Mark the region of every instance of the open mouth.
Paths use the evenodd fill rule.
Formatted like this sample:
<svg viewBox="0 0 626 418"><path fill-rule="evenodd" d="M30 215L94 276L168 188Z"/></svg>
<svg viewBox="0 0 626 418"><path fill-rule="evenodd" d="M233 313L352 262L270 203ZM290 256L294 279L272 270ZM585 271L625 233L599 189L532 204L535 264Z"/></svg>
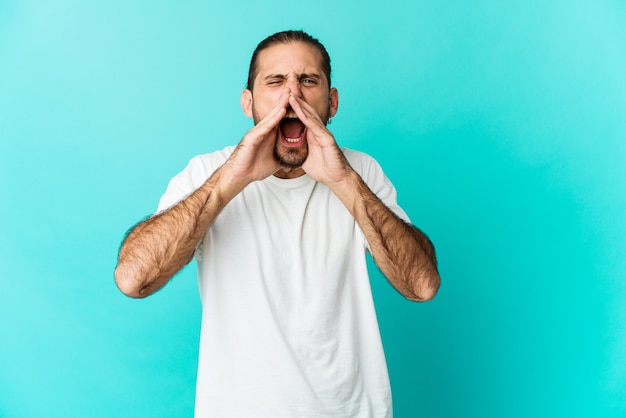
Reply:
<svg viewBox="0 0 626 418"><path fill-rule="evenodd" d="M298 118L292 117L287 117L281 120L280 127L281 136L284 142L288 145L300 145L304 141L305 133L305 126Z"/></svg>

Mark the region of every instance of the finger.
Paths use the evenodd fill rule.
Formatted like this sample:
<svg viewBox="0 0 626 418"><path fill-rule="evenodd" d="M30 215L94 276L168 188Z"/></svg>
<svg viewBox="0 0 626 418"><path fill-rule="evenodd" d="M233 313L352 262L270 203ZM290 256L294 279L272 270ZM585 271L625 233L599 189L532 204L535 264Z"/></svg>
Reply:
<svg viewBox="0 0 626 418"><path fill-rule="evenodd" d="M271 108L269 112L257 125L268 125L273 127L278 125L278 124L286 114L289 101L290 90L287 88L285 88L279 97L275 105Z"/></svg>
<svg viewBox="0 0 626 418"><path fill-rule="evenodd" d="M267 138L268 134L275 133L281 120L284 118L289 102L289 96L290 92L287 87L281 94L275 104L270 110L250 131L250 132L255 134L257 140L261 141Z"/></svg>
<svg viewBox="0 0 626 418"><path fill-rule="evenodd" d="M313 127L309 124L317 122L321 124L321 120L312 106L302 99L294 95L289 95L289 103L296 114L301 121L308 127Z"/></svg>
<svg viewBox="0 0 626 418"><path fill-rule="evenodd" d="M311 135L317 138L328 136L332 136L316 111L312 106L302 99L295 96L291 95L289 99L289 103L302 123L307 127L307 136Z"/></svg>

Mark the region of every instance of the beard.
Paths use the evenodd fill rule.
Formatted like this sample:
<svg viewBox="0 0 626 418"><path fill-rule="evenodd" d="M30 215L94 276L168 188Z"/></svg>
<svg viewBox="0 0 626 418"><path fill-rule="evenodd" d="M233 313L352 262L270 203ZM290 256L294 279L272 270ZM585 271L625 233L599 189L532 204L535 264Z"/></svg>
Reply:
<svg viewBox="0 0 626 418"><path fill-rule="evenodd" d="M279 124L277 131L274 145L273 154L276 161L285 169L293 170L301 168L308 156L308 144L305 140L303 145L296 147L289 147L283 144L281 137L282 135ZM324 114L321 118L325 125L327 124L330 112L330 104L325 110ZM253 118L255 125L261 120L253 104L252 108Z"/></svg>
<svg viewBox="0 0 626 418"><path fill-rule="evenodd" d="M308 145L306 142L301 147L293 148L286 147L282 145L280 140L277 136L275 143L273 155L276 161L284 168L291 169L291 170L300 168L304 163L308 156Z"/></svg>

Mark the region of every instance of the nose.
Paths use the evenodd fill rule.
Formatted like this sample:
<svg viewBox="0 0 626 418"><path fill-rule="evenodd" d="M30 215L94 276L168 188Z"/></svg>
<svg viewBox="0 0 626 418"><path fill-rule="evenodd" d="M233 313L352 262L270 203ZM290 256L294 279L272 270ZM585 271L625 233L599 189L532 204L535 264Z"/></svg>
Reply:
<svg viewBox="0 0 626 418"><path fill-rule="evenodd" d="M290 89L291 93L298 97L302 97L300 82L299 78L295 76L292 76L288 78L287 83L286 83L288 88Z"/></svg>

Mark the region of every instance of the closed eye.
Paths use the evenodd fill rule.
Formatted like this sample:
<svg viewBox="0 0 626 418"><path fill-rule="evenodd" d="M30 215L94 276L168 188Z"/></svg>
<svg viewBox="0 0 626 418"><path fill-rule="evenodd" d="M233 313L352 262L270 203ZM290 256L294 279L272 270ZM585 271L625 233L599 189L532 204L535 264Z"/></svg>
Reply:
<svg viewBox="0 0 626 418"><path fill-rule="evenodd" d="M285 79L285 77L280 75L273 75L266 77L264 81L266 85L275 86L284 83Z"/></svg>

